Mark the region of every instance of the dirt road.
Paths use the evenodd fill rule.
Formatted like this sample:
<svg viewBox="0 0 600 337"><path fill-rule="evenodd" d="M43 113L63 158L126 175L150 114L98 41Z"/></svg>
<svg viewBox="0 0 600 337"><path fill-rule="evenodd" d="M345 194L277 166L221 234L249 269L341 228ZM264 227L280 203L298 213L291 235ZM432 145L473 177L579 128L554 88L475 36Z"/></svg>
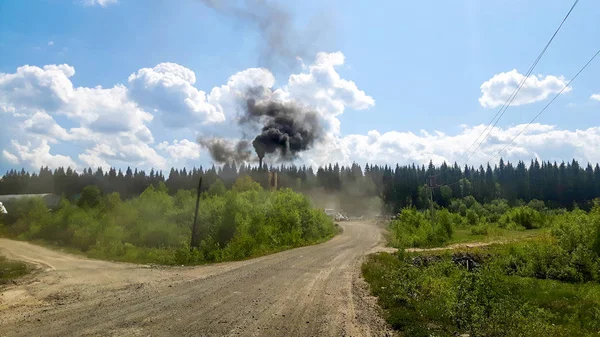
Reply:
<svg viewBox="0 0 600 337"><path fill-rule="evenodd" d="M38 264L43 270L18 284L2 290L0 297L0 336L391 336L364 281L360 277L360 262L367 253L378 250L382 241L380 229L370 222L342 222L344 232L323 244L295 249L251 260L194 267L155 267L91 260L50 250L23 242L0 239L0 250L4 255Z"/></svg>

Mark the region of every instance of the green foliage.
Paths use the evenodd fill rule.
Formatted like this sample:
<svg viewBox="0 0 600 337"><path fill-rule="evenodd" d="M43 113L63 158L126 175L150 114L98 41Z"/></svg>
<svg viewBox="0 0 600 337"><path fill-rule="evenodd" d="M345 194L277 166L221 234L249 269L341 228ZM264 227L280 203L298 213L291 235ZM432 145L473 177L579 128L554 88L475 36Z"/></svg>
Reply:
<svg viewBox="0 0 600 337"><path fill-rule="evenodd" d="M223 182L219 179L217 179L214 183L210 185L208 192L208 195L213 196L221 196L225 194L227 190Z"/></svg>
<svg viewBox="0 0 600 337"><path fill-rule="evenodd" d="M132 262L175 264L191 264L247 258L280 250L319 242L336 234L334 224L323 212L313 208L308 198L289 189L267 192L248 177L241 177L234 185L231 191L227 191L221 181L215 182L201 198L198 218L200 249L190 252L189 245L195 205L195 195L190 190L179 190L171 197L164 184L151 185L135 198L123 201L117 192L101 196L96 188L87 187L76 204L64 199L56 211L50 212L41 199L31 199L16 206L15 213L19 215L13 222L5 224L3 231L6 235L35 240L44 240L57 245L77 248L91 257Z"/></svg>
<svg viewBox="0 0 600 337"><path fill-rule="evenodd" d="M398 247L435 246L447 243L442 234L450 238L450 242L480 241L491 237L506 243L473 250L470 254L477 257L479 268L469 271L452 261L450 252L442 253L435 258L429 257L428 263L413 263L414 254L403 251L397 255L382 254L370 257L363 267L363 274L386 311L389 323L407 336L431 336L468 334L472 336L587 336L600 331L600 219L600 203L593 206L589 212L579 209L568 212L564 210L549 210L540 202L536 201L510 209L507 201L498 199L480 206L473 198L455 199L449 206L450 212L444 209L436 212L433 225L426 212L419 212L415 209L404 209L390 225L392 244ZM519 239L511 244L507 242L513 239ZM442 228L453 229L446 233Z"/></svg>
<svg viewBox="0 0 600 337"><path fill-rule="evenodd" d="M468 224L471 225L475 225L478 223L479 219L479 217L475 211L471 209L468 209L466 212L466 219Z"/></svg>
<svg viewBox="0 0 600 337"><path fill-rule="evenodd" d="M533 199L526 205L529 207L539 212L541 212L545 210L546 209L544 201L535 199Z"/></svg>
<svg viewBox="0 0 600 337"><path fill-rule="evenodd" d="M251 177L247 175L245 175L238 178L232 188L232 190L237 192L256 191L262 191L262 188L259 183L253 181Z"/></svg>
<svg viewBox="0 0 600 337"><path fill-rule="evenodd" d="M512 209L507 215L507 220L514 223L527 229L542 228L545 224L545 220L543 215L539 212L534 209L527 206L522 206Z"/></svg>
<svg viewBox="0 0 600 337"><path fill-rule="evenodd" d="M399 214L398 218L390 223L390 228L393 234L393 238L392 245L399 248L414 247L426 247L430 246L441 245L448 241L452 237L454 230L454 217L446 209L436 212L436 220L432 222L423 213L418 211L414 208L406 208Z"/></svg>
<svg viewBox="0 0 600 337"><path fill-rule="evenodd" d="M101 196L101 192L98 186L90 185L83 188L81 195L77 203L79 207L85 207L92 208L97 206L100 201Z"/></svg>
<svg viewBox="0 0 600 337"><path fill-rule="evenodd" d="M388 322L404 336L448 336L466 334L473 336L585 336L595 334L600 327L600 285L592 283L581 285L572 285L550 280L542 280L507 274L500 264L495 261L500 258L497 251L488 252L475 250L470 254L484 263L480 268L471 271L453 262L449 253L443 253L433 262L417 267L411 263L411 259L422 254L406 253L399 256L384 253L370 256L362 267L363 275L385 311Z"/></svg>

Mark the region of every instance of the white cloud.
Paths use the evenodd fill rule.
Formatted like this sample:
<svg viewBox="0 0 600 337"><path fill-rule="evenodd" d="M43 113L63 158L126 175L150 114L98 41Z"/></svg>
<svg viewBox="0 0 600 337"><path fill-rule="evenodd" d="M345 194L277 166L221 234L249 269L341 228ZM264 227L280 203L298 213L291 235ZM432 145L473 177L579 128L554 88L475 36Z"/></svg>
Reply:
<svg viewBox="0 0 600 337"><path fill-rule="evenodd" d="M203 136L220 136L230 140L241 135L234 118L251 89L261 99L293 100L314 109L325 122L323 138L310 150L301 154L297 164L320 165L332 163L349 164L353 162L419 164L464 161L460 156L483 130L485 125L473 126L461 124L459 133L450 134L434 130L415 132L394 131L382 133L374 129L365 134L341 135L341 126L338 117L348 109L364 110L374 106L376 101L351 81L341 77L336 69L345 63L344 54L338 53L319 53L312 64L304 64L300 73L291 75L281 87L275 87L275 77L268 69L252 68L234 73L225 84L203 91L195 87L196 75L192 70L173 63L164 63L132 73L126 84L116 84L111 87L77 87L70 81L76 70L70 65L21 66L12 74L0 73L0 112L6 125L14 125L18 131L8 135L13 146L2 151L2 160L11 165L25 165L35 170L43 165L52 166L107 167L111 166L167 169L171 166L210 162L207 152L194 141L185 138L190 132L207 131ZM552 125L532 124L502 156L511 160L538 158L546 160L578 159L584 162L600 162L600 148L586 145L600 143L600 126L581 130L565 130ZM503 103L504 92L517 85L521 75L514 71L497 75L482 85L482 106L491 107ZM519 132L523 125L505 128L495 128L488 139L468 163L474 165L484 164ZM522 89L519 105L545 98L564 87L563 78L537 76ZM160 138L156 145L153 129ZM162 126L178 127L177 131ZM80 149L74 152L72 144Z"/></svg>
<svg viewBox="0 0 600 337"><path fill-rule="evenodd" d="M36 170L43 166L47 166L50 168L66 167L77 168L77 164L68 156L57 154L56 155L50 154L50 146L47 140L43 139L35 144L29 142L22 144L14 139L11 143L14 150L13 154L3 151L4 158L9 157L14 161L17 161L25 165L31 169Z"/></svg>
<svg viewBox="0 0 600 337"><path fill-rule="evenodd" d="M19 158L15 155L5 150L2 151L3 156L10 164L17 165L20 163Z"/></svg>
<svg viewBox="0 0 600 337"><path fill-rule="evenodd" d="M275 79L273 75L269 70L262 68L249 68L230 76L226 84L219 87L215 87L211 90L208 101L224 113L227 118L231 118L235 116L240 103L243 103L247 97L247 90L253 88L258 88L269 89L273 87L275 83Z"/></svg>
<svg viewBox="0 0 600 337"><path fill-rule="evenodd" d="M65 129L58 125L52 116L43 111L40 111L35 113L32 117L24 121L21 126L23 130L34 134L38 134L44 137L48 137L50 142L55 142L55 139L62 140L68 140L70 137L69 133Z"/></svg>
<svg viewBox="0 0 600 337"><path fill-rule="evenodd" d="M97 155L88 153L81 153L83 154L79 154L78 158L85 164L85 167L96 168L100 167L105 171L109 169L111 167L106 160Z"/></svg>
<svg viewBox="0 0 600 337"><path fill-rule="evenodd" d="M47 65L42 68L31 66L19 67L14 74L0 74L0 110L9 114L32 139L43 139L52 143L59 140L78 145L86 150L86 154L78 158L84 162L104 165L109 160L134 164L164 166L166 161L148 144L154 143L154 138L147 124L153 120L153 115L139 107L135 102L130 100L127 87L119 83L111 88L93 87L74 87L70 79L75 73L75 69L68 65ZM67 130L56 122L55 116L64 116L76 126ZM109 151L97 151L98 146L108 146L114 149L114 154Z"/></svg>
<svg viewBox="0 0 600 337"><path fill-rule="evenodd" d="M11 110L17 113L23 113L30 114L40 110L56 110L68 102L73 95L74 89L69 77L72 77L75 73L75 69L67 64L60 65L47 65L42 68L27 65L17 68L16 74L8 74L0 73L0 107L4 110Z"/></svg>
<svg viewBox="0 0 600 337"><path fill-rule="evenodd" d="M600 101L600 94L592 94L590 97L590 99L598 101Z"/></svg>
<svg viewBox="0 0 600 337"><path fill-rule="evenodd" d="M139 134L145 132L145 129L140 129L139 132L121 132L114 134L109 134L98 132L84 128L75 128L71 130L73 139L79 141L85 149L83 155L78 158L85 162L92 162L97 165L103 161L112 165L119 166L130 165L140 167L166 168L167 164L165 158L160 155L151 147L151 143L144 140L145 136Z"/></svg>
<svg viewBox="0 0 600 337"><path fill-rule="evenodd" d="M101 7L106 7L113 4L117 4L119 0L81 0L81 3L86 6L95 6L97 5Z"/></svg>
<svg viewBox="0 0 600 337"><path fill-rule="evenodd" d="M487 108L493 108L498 107L504 104L523 80L525 76L517 72L514 68L512 71L500 73L495 75L490 79L482 84L480 88L483 95L479 99L481 106ZM547 99L551 95L557 94L565 87L567 82L563 76L554 76L530 75L514 99L511 104L515 106L533 103ZM568 92L572 89L569 87L562 92Z"/></svg>
<svg viewBox="0 0 600 337"><path fill-rule="evenodd" d="M71 118L80 120L82 124L92 129L100 132L111 133L126 131L135 131L143 127L148 122L153 121L153 115L141 109L136 103L129 100L127 87L119 84L112 88L106 89L99 87L92 88L82 87L75 89L73 98L68 106L64 107L61 111L57 111L58 114L64 114Z"/></svg>
<svg viewBox="0 0 600 337"><path fill-rule="evenodd" d="M301 155L305 163L316 166L336 162L343 164L350 164L354 161L361 163L392 164L396 163L405 164L426 164L431 160L436 164L457 162L460 166L467 160L471 152L461 157L464 152L484 129L485 125L467 127L456 135L449 135L435 131L433 133L425 132L420 135L409 132L390 131L382 134L374 129L365 135L350 135L343 137L335 137L308 152ZM522 134L502 153L492 160L493 156L504 148L526 125L521 125L505 128L494 128L491 135L468 161L469 165L476 166L487 163L490 159L492 165L502 157L511 161L522 160L528 161L534 158L556 161L575 158L583 162L600 162L600 148L586 145L587 144L600 144L600 127L593 127L583 130L572 130L558 129L555 125L536 124L532 125Z"/></svg>
<svg viewBox="0 0 600 337"><path fill-rule="evenodd" d="M189 69L174 63L162 63L152 68L144 68L129 76L128 82L130 95L138 104L146 109L160 114L165 125L176 127L184 127L194 122L213 123L225 121L223 110L207 101L206 93L192 86L196 80L195 73Z"/></svg>
<svg viewBox="0 0 600 337"><path fill-rule="evenodd" d="M282 97L288 97L304 103L316 109L329 123L330 131L334 133L340 133L340 122L336 117L344 112L346 107L361 110L367 109L375 105L375 100L363 91L358 89L357 85L352 81L342 79L335 67L343 65L345 61L344 55L340 52L333 53L318 53L315 62L311 65L305 68L308 72L290 75L287 86L274 92Z"/></svg>
<svg viewBox="0 0 600 337"><path fill-rule="evenodd" d="M49 46L52 46L56 43L54 41L50 41L46 44Z"/></svg>
<svg viewBox="0 0 600 337"><path fill-rule="evenodd" d="M171 145L170 143L165 141L157 145L156 149L166 152L172 158L176 160L187 159L198 159L202 150L201 146L198 143L184 139L182 141L174 140Z"/></svg>

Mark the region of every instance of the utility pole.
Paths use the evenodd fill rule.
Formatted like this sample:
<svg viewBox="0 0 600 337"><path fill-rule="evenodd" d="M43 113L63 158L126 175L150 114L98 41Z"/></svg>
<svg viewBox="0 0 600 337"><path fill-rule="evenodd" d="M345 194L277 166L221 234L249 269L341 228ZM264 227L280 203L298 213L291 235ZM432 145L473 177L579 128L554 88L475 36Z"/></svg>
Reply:
<svg viewBox="0 0 600 337"><path fill-rule="evenodd" d="M197 218L199 209L200 197L202 182L202 175L199 180L195 210L194 218L193 222L191 238L190 250L191 252L194 248L194 247L198 248L197 235Z"/></svg>
<svg viewBox="0 0 600 337"><path fill-rule="evenodd" d="M433 210L434 212L433 201L433 190L436 185L436 179L435 179L437 175L432 175L434 176L430 176L428 182L428 186L430 190L430 215L432 222L432 227L433 225L434 215Z"/></svg>

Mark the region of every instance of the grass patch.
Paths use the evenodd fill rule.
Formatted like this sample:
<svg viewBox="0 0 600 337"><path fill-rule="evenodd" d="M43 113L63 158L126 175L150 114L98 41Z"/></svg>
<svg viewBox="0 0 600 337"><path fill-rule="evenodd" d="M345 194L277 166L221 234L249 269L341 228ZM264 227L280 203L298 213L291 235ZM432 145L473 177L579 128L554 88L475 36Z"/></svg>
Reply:
<svg viewBox="0 0 600 337"><path fill-rule="evenodd" d="M7 284L20 277L25 275L29 272L29 268L27 264L23 262L17 261L7 260L4 256L0 256L0 285Z"/></svg>
<svg viewBox="0 0 600 337"><path fill-rule="evenodd" d="M471 228L464 228L456 229L451 239L446 243L449 245L454 244L476 242L485 242L508 241L533 238L549 231L547 228L526 230L505 229L494 226L489 226L483 231L475 231Z"/></svg>
<svg viewBox="0 0 600 337"><path fill-rule="evenodd" d="M391 254L383 253L370 256L362 267L364 278L370 283L373 294L379 298L380 305L385 309L388 322L405 336L448 336L467 333L473 336L583 336L596 335L600 329L600 283L570 284L554 280L508 275L497 264L485 262L479 269L470 271L452 262L452 252L443 252L435 262L417 267L412 264L412 258L424 254L410 253ZM487 253L488 259L494 259L494 255L489 255L494 249L474 249L473 254Z"/></svg>

